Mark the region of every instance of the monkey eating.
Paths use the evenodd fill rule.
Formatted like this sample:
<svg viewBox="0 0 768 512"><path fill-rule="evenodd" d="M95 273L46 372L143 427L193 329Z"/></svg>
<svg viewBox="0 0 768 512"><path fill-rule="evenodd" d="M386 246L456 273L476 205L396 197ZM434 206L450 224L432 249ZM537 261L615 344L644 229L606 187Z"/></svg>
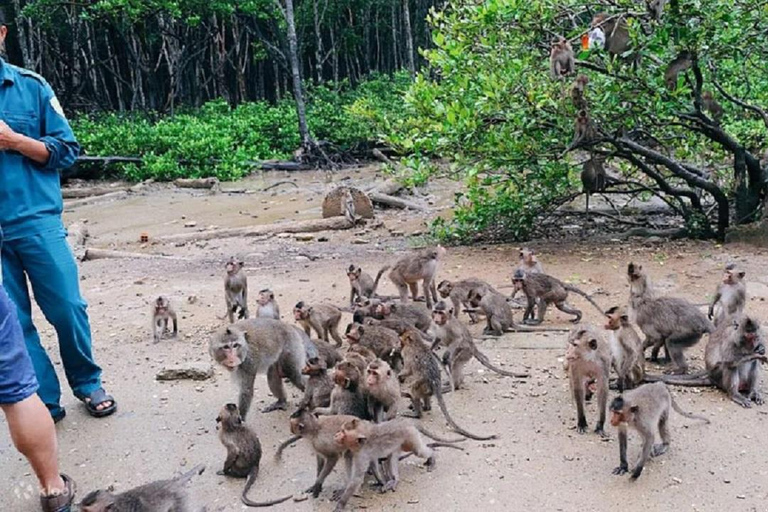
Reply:
<svg viewBox="0 0 768 512"><path fill-rule="evenodd" d="M522 291L527 299L527 305L522 322L531 325L537 325L543 322L548 305L553 304L561 311L576 316L571 321L576 324L581 321L582 315L581 311L567 304L568 293L572 291L583 297L603 314L603 311L597 303L583 291L572 285L567 284L553 277L543 273L535 274L530 274L517 270L513 276L513 283L516 291ZM538 317L534 320L534 306L538 306Z"/></svg>
<svg viewBox="0 0 768 512"><path fill-rule="evenodd" d="M280 320L280 313L278 304L272 291L268 289L264 289L260 291L257 301L256 317L265 318L271 318L276 320Z"/></svg>
<svg viewBox="0 0 768 512"><path fill-rule="evenodd" d="M709 320L713 320L716 327L725 319L730 316L739 315L743 313L746 302L746 286L744 282L745 272L737 270L735 265L731 264L726 266L722 281L718 286L712 302L709 307L708 316Z"/></svg>
<svg viewBox="0 0 768 512"><path fill-rule="evenodd" d="M613 470L613 474L618 475L624 474L629 470L627 460L627 426L634 429L644 438L641 453L631 474L631 479L635 480L640 476L649 457L656 457L663 454L668 450L670 442L669 425L670 407L686 418L701 420L708 424L709 420L703 417L690 414L682 410L671 395L664 383L659 382L652 384L645 384L620 396L614 398L610 406L611 414L611 425L619 428L619 441L620 465ZM654 444L655 434L658 429L661 444Z"/></svg>
<svg viewBox="0 0 768 512"><path fill-rule="evenodd" d="M175 338L178 334L178 328L177 315L171 304L169 299L163 296L159 296L155 301L152 309L153 323L153 334L154 342L158 343L163 336L169 332L168 327L169 320L172 320L173 326L173 330L171 336Z"/></svg>
<svg viewBox="0 0 768 512"><path fill-rule="evenodd" d="M591 386L596 387L599 418L594 432L605 438L604 427L609 385L609 376L611 361L611 355L609 346L592 326L582 325L574 328L569 335L565 359L571 391L577 408L577 432L584 434L588 426L584 411L584 401L591 392Z"/></svg>
<svg viewBox="0 0 768 512"><path fill-rule="evenodd" d="M422 281L427 308L431 309L433 301L438 301L437 296L435 278L440 260L447 251L441 246L425 249L404 257L397 261L388 276L397 288L402 302L408 302L408 292L409 288L414 301L418 300L418 282Z"/></svg>
<svg viewBox="0 0 768 512"><path fill-rule="evenodd" d="M493 336L500 336L507 332L519 331L525 329L520 329L514 321L512 309L507 302L506 297L497 292L483 292L479 289L473 289L468 296L469 305L473 308L478 309L485 315L487 324L482 333Z"/></svg>
<svg viewBox="0 0 768 512"><path fill-rule="evenodd" d="M456 317L461 309L470 307L468 298L471 291L477 289L484 293L497 291L491 285L482 280L474 278L470 278L454 282L446 280L441 281L438 285L437 290L441 298L445 299L450 298L453 305L453 312ZM468 311L470 318L470 323L474 324L478 322L478 311Z"/></svg>
<svg viewBox="0 0 768 512"><path fill-rule="evenodd" d="M605 327L610 333L609 345L611 349L613 366L618 376L618 388L619 392L636 387L642 383L645 375L643 345L639 336L629 322L628 314L622 308L612 307L604 313L607 319Z"/></svg>
<svg viewBox="0 0 768 512"><path fill-rule="evenodd" d="M349 280L351 289L350 296L350 305L354 304L356 299L371 298L375 296L379 281L384 272L390 268L389 266L382 267L377 274L375 280L368 274L362 271L360 267L354 265L350 265L347 271L347 275Z"/></svg>
<svg viewBox="0 0 768 512"><path fill-rule="evenodd" d="M295 321L301 325L308 336L311 336L311 329L314 329L319 339L329 343L329 333L336 343L336 347L342 346L342 340L338 331L338 327L342 314L341 310L329 304L322 304L311 306L300 300L295 306L293 311Z"/></svg>
<svg viewBox="0 0 768 512"><path fill-rule="evenodd" d="M552 42L550 53L550 73L553 80L561 80L567 75L573 73L575 69L574 54L570 42L561 36L557 41Z"/></svg>
<svg viewBox="0 0 768 512"><path fill-rule="evenodd" d="M231 257L225 266L226 275L224 281L225 299L227 310L226 317L227 315L230 323L234 323L234 314L238 312L238 319L247 319L249 316L247 300L247 277L243 269L244 263Z"/></svg>

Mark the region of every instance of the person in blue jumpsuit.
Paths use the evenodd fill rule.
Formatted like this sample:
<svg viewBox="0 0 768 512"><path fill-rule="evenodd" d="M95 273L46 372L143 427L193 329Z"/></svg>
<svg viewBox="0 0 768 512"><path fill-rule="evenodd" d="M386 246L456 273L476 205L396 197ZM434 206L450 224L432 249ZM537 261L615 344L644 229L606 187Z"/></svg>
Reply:
<svg viewBox="0 0 768 512"><path fill-rule="evenodd" d="M48 322L56 329L62 363L67 380L76 397L85 403L90 414L96 417L106 416L116 411L116 401L102 389L101 370L94 360L87 306L80 293L77 266L66 236L61 216L63 208L59 172L74 164L79 154L80 147L51 88L43 78L32 72L12 65L0 58L0 228L2 232L1 260L3 285L16 306L25 341L39 384L38 394L57 422L65 416L65 410L60 406L61 388L52 363L42 344L32 320L29 282L36 301ZM0 47L4 42L8 32L0 9Z"/></svg>

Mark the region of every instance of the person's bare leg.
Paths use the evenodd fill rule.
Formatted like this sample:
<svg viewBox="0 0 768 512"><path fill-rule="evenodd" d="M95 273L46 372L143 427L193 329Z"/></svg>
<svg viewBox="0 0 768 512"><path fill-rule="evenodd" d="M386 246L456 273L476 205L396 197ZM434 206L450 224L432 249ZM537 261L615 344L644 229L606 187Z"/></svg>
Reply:
<svg viewBox="0 0 768 512"><path fill-rule="evenodd" d="M27 458L40 483L43 495L50 495L64 491L65 485L60 475L58 461L58 447L56 434L53 421L46 407L37 395L34 394L20 402L8 405L0 405L7 419L12 440L17 449Z"/></svg>

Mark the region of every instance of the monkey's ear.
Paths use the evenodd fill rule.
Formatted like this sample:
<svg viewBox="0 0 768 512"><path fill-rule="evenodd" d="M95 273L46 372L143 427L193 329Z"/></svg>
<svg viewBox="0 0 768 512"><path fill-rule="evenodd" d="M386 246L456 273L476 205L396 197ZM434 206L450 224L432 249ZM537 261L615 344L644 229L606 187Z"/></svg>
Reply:
<svg viewBox="0 0 768 512"><path fill-rule="evenodd" d="M312 313L313 309L313 307L309 307L307 310L307 312L308 314Z"/></svg>
<svg viewBox="0 0 768 512"><path fill-rule="evenodd" d="M589 340L589 346L592 350L596 350L597 348L598 343L596 339L593 338Z"/></svg>
<svg viewBox="0 0 768 512"><path fill-rule="evenodd" d="M630 407L630 412L635 413L637 413L639 409L639 406L635 405L634 405Z"/></svg>
<svg viewBox="0 0 768 512"><path fill-rule="evenodd" d="M746 274L745 270L738 273L738 274L740 278L744 278Z"/></svg>
<svg viewBox="0 0 768 512"><path fill-rule="evenodd" d="M367 437L363 434L357 434L357 437L356 437L358 445L363 445L367 439Z"/></svg>
<svg viewBox="0 0 768 512"><path fill-rule="evenodd" d="M628 315L626 314L622 314L620 318L624 321L628 321L629 319Z"/></svg>

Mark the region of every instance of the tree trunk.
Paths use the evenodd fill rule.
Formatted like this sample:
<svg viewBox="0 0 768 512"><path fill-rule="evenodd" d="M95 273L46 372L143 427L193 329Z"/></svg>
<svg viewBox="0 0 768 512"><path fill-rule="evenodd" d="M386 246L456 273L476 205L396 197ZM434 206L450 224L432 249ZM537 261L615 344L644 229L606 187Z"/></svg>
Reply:
<svg viewBox="0 0 768 512"><path fill-rule="evenodd" d="M392 46L393 68L394 71L399 70L400 64L398 57L399 50L399 46L397 34L397 23L396 6L396 2L391 3L391 18L392 40Z"/></svg>
<svg viewBox="0 0 768 512"><path fill-rule="evenodd" d="M408 69L412 77L415 77L416 72L415 63L413 37L411 25L410 15L409 0L403 0L403 15L406 41L407 61Z"/></svg>
<svg viewBox="0 0 768 512"><path fill-rule="evenodd" d="M308 149L312 144L306 118L306 110L304 96L301 79L297 36L294 15L294 9L293 0L285 0L285 6L284 13L287 24L287 32L289 47L289 56L294 94L298 119L299 129L301 139L303 147Z"/></svg>
<svg viewBox="0 0 768 512"><path fill-rule="evenodd" d="M315 70L317 83L322 83L323 79L323 52L324 54L322 36L318 6L318 0L312 0L313 8L313 15L314 29L316 41L315 54Z"/></svg>

